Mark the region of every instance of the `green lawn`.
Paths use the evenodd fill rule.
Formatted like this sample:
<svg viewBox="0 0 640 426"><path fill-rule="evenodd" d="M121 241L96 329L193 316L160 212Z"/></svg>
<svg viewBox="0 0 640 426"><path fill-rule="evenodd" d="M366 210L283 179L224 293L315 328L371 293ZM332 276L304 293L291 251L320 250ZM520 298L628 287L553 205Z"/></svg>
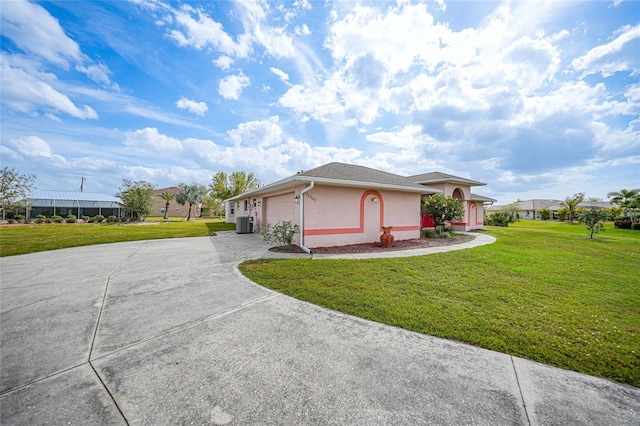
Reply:
<svg viewBox="0 0 640 426"><path fill-rule="evenodd" d="M505 228L491 227L488 232L498 238L496 243L478 248L418 257L362 260L332 260L282 259L247 261L239 267L247 277L267 287L327 308L426 334L464 342L537 361L640 387L640 231L615 230L611 224L594 240L589 240L584 225L552 222L522 221Z"/></svg>
<svg viewBox="0 0 640 426"><path fill-rule="evenodd" d="M149 218L141 224L109 224L105 223L95 224L82 223L70 224L46 224L8 225L0 226L0 256L8 256L50 250L72 247L107 243L153 239L189 237L215 235L215 232L225 230L235 230L235 224L228 224L218 219L210 219L200 218L194 221L169 220L165 222L160 218Z"/></svg>

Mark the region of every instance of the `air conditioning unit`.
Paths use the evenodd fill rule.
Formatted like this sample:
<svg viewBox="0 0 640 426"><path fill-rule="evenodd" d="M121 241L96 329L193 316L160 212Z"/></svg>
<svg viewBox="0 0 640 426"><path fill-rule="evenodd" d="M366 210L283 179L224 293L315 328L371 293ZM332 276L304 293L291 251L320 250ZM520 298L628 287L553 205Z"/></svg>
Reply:
<svg viewBox="0 0 640 426"><path fill-rule="evenodd" d="M236 232L239 234L253 233L253 218L249 216L244 216L246 217L237 217L236 220Z"/></svg>

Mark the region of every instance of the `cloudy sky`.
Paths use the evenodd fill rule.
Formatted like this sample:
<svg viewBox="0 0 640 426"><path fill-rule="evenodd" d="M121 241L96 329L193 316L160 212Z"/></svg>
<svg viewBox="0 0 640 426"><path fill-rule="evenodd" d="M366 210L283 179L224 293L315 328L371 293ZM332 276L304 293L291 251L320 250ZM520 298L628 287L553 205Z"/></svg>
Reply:
<svg viewBox="0 0 640 426"><path fill-rule="evenodd" d="M562 198L580 191L603 199L609 191L640 186L640 2L622 0L577 2L389 1L179 2L155 0L33 2L10 0L1 3L1 164L37 176L36 186L43 189L78 190L83 176L86 191L116 194L123 178L148 180L158 187L194 182L208 184L216 171L253 171L264 184L334 160L408 175L438 170L488 183L475 191L506 204L518 198Z"/></svg>

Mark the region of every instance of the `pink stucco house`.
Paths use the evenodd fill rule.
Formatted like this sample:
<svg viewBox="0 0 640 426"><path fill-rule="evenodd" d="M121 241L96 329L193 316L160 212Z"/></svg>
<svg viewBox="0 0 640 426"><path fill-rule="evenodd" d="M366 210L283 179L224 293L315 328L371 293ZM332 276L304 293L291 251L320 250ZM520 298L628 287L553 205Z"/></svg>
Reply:
<svg viewBox="0 0 640 426"><path fill-rule="evenodd" d="M238 217L250 217L255 231L259 233L264 223L275 224L284 220L300 226L301 232L296 237L296 243L303 248L345 245L379 241L382 226L393 226L392 233L397 240L419 238L423 220L420 209L422 197L440 192L462 199L466 214L460 223L453 224L454 229L464 230L483 229L483 203L493 199L472 194L470 188L484 183L436 172L407 177L361 166L333 162L292 176L226 200L226 222L235 223Z"/></svg>

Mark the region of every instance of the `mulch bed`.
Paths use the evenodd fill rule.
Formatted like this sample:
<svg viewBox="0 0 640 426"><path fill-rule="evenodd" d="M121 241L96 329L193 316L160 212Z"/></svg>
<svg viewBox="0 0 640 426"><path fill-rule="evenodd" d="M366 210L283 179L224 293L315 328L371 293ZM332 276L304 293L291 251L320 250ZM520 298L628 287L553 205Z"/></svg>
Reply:
<svg viewBox="0 0 640 426"><path fill-rule="evenodd" d="M468 235L458 235L452 238L423 238L406 240L394 241L393 246L389 248L382 247L379 242L330 247L320 247L311 249L313 254L342 254L363 253L393 251L444 246L459 244L473 240L475 237ZM294 245L290 250L285 247L272 247L270 251L285 253L305 253L299 247Z"/></svg>

